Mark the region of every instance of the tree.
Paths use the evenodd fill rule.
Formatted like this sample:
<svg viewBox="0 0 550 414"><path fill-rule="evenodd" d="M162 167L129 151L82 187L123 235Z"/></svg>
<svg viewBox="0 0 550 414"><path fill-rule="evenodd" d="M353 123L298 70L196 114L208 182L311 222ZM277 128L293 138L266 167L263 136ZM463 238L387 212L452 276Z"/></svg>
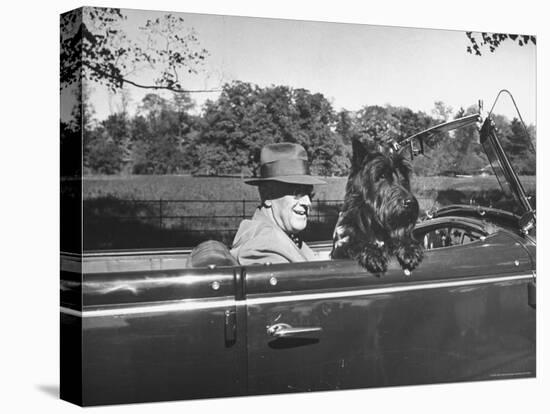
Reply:
<svg viewBox="0 0 550 414"><path fill-rule="evenodd" d="M91 169L93 173L100 174L114 174L120 172L122 165L123 151L112 139L110 139L104 130L100 129L100 131L96 131L94 138L90 141L87 157L87 166Z"/></svg>
<svg viewBox="0 0 550 414"><path fill-rule="evenodd" d="M452 164L455 171L465 174L475 174L488 165L488 160L482 147L479 141L479 134L476 125L468 125L470 126L460 128L453 131L449 140L450 144L447 148L454 153L454 159ZM478 113L478 106L470 106L465 110L461 107L457 113L455 119L461 118L465 116Z"/></svg>
<svg viewBox="0 0 550 414"><path fill-rule="evenodd" d="M269 142L271 135L269 131L273 129L265 107L259 101L257 96L258 88L249 83L241 82L235 82L224 85L222 92L216 101L207 101L204 108L202 129L199 138L200 144L194 148L196 159L194 167L195 173L217 175L221 174L238 173L250 174L254 168L254 157L257 147Z"/></svg>
<svg viewBox="0 0 550 414"><path fill-rule="evenodd" d="M69 123L61 121L60 124L60 173L61 177L68 177L79 178L82 173L82 164L80 155L82 150L81 139L81 133L80 129L76 130Z"/></svg>
<svg viewBox="0 0 550 414"><path fill-rule="evenodd" d="M440 133L426 139L424 145L426 156L417 157L413 162L413 167L415 172L420 175L471 174L475 174L489 163L479 142L479 137L476 125L469 126L460 128L448 133ZM440 123L443 117L440 114L451 114L450 107L448 107L442 102L436 102L436 110L432 112L437 116L437 120L434 120L434 124ZM477 106L472 106L466 109L460 108L453 118L458 119L471 114L477 113Z"/></svg>
<svg viewBox="0 0 550 414"><path fill-rule="evenodd" d="M120 160L121 164L128 161L131 155L133 142L130 127L130 121L126 112L123 111L109 115L105 120L100 123L108 136L117 147L121 154L121 158ZM119 169L123 170L123 165L121 165Z"/></svg>
<svg viewBox="0 0 550 414"><path fill-rule="evenodd" d="M192 102L186 94L181 94L177 99L170 101L155 94L147 94L142 100L138 113L132 122L131 130L133 146L132 157L132 172L139 174L170 174L182 172L191 168L191 160L184 152L189 145L188 138L193 132L194 119L185 111L192 108Z"/></svg>
<svg viewBox="0 0 550 414"><path fill-rule="evenodd" d="M135 174L152 174L153 172L148 170L147 151L151 144L149 138L151 135L148 122L143 115L138 114L131 119L130 124L130 133L132 141L132 149L129 156L130 171Z"/></svg>
<svg viewBox="0 0 550 414"><path fill-rule="evenodd" d="M75 125L74 129L78 131L80 135L77 140L82 140L82 162L84 169L83 173L98 172L99 165L102 165L101 156L94 152L108 154L108 152L104 152L105 143L109 138L101 124L100 125L95 117L95 110L88 98L92 92L92 88L87 83L83 83L81 89L79 89L79 98L77 103L73 108L71 119L71 123ZM100 168L102 173L108 173L104 170L117 171L120 169L112 166L116 163L112 159L106 162L110 167ZM114 154L115 159L118 159L118 154Z"/></svg>
<svg viewBox="0 0 550 414"><path fill-rule="evenodd" d="M236 173L258 175L261 148L266 144L286 141L300 143L308 153L313 173L323 175L342 174L347 172L347 162L346 149L339 135L335 131L335 116L330 103L322 94L313 94L304 89L294 89L284 86L272 86L263 88L244 82L235 82L224 85L221 95L216 101L208 101L205 106L202 131L200 135L200 145L196 146L196 173L221 174Z"/></svg>
<svg viewBox="0 0 550 414"><path fill-rule="evenodd" d="M536 172L536 157L534 151L530 144L529 138L526 134L521 121L516 118L513 118L508 132L502 139L501 137L503 147L510 158L512 163L519 174L534 175Z"/></svg>
<svg viewBox="0 0 550 414"><path fill-rule="evenodd" d="M127 117L124 113L114 114L110 115L107 119L99 123L94 118L94 110L86 97L91 91L89 87L84 87L83 92L82 112L80 117L74 114L73 119L82 119L82 131L83 165L86 173L103 174L112 174L119 173L123 168L124 159L127 154L127 149L130 136Z"/></svg>
<svg viewBox="0 0 550 414"><path fill-rule="evenodd" d="M351 146L352 140L358 137L359 133L356 129L355 124L356 122L353 113L349 111L344 109L339 112L336 116L336 125L335 129L337 133L340 137L345 146Z"/></svg>
<svg viewBox="0 0 550 414"><path fill-rule="evenodd" d="M113 141L116 144L120 146L124 145L129 136L129 128L127 119L125 113L115 113L110 115L103 121L101 123L106 132Z"/></svg>
<svg viewBox="0 0 550 414"><path fill-rule="evenodd" d="M61 89L67 87L80 79L81 70L85 70L85 77L106 86L113 91L120 90L125 84L148 89L163 89L178 92L200 92L204 90L189 91L183 87L183 75L197 72L209 53L200 47L195 30L185 27L183 18L168 14L154 20L148 20L144 26L139 28L145 39L142 43L128 37L120 25L126 18L118 8L107 8L84 7L61 15L61 51L60 55L61 69ZM153 67L157 74L152 84L139 84L133 76L140 70Z"/></svg>
<svg viewBox="0 0 550 414"><path fill-rule="evenodd" d="M313 174L326 176L333 175L343 175L347 173L349 165L347 154L343 141L338 134L334 132L336 120L336 116L329 101L320 93L311 93L305 89L296 89L292 93L295 110L295 121L297 128L296 141L305 147L311 162L311 169Z"/></svg>
<svg viewBox="0 0 550 414"><path fill-rule="evenodd" d="M393 118L398 119L397 133L399 138L403 139L422 131L436 124L436 120L421 111L415 112L408 108L404 107L395 107L387 106L387 109Z"/></svg>
<svg viewBox="0 0 550 414"><path fill-rule="evenodd" d="M527 45L531 43L536 46L536 36L512 34L494 33L480 32L482 33L466 32L466 35L471 43L466 49L468 53L480 56L482 55L481 50L487 46L492 54L499 46L502 42L509 41L515 43L519 46Z"/></svg>
<svg viewBox="0 0 550 414"><path fill-rule="evenodd" d="M356 128L361 136L360 141L378 145L381 144L385 144L393 139L396 139L399 135L399 120L393 116L391 109L390 109L374 105L376 106L366 106L359 110L356 117Z"/></svg>
<svg viewBox="0 0 550 414"><path fill-rule="evenodd" d="M452 117L453 109L452 107L447 105L441 101L434 102L434 107L431 112L437 123L441 123L449 121Z"/></svg>

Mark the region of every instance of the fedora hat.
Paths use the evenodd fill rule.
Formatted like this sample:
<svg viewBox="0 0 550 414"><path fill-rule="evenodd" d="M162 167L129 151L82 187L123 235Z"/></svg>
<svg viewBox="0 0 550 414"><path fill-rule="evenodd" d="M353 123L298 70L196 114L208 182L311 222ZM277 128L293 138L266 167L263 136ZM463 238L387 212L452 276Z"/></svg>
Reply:
<svg viewBox="0 0 550 414"><path fill-rule="evenodd" d="M275 181L292 184L312 185L317 184L326 184L326 182L310 175L307 154L305 150L301 145L293 143L278 143L274 144L267 144L262 148L260 156L260 177L244 181L251 185L257 185L266 181Z"/></svg>

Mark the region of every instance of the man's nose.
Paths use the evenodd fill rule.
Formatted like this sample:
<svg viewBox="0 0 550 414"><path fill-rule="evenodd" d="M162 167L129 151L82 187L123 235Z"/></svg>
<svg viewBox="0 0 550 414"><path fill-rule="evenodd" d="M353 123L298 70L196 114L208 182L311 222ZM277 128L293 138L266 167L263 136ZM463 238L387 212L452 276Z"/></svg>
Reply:
<svg viewBox="0 0 550 414"><path fill-rule="evenodd" d="M310 207L312 203L309 194L305 194L299 199L299 203L302 205Z"/></svg>

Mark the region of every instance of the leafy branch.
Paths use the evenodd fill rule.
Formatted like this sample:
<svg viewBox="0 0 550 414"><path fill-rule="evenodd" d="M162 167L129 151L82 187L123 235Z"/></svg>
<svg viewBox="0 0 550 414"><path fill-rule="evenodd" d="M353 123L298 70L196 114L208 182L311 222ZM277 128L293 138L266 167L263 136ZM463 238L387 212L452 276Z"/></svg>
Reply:
<svg viewBox="0 0 550 414"><path fill-rule="evenodd" d="M84 71L86 78L106 86L114 93L126 84L145 89L164 90L193 93L219 91L218 89L186 89L182 83L183 75L197 74L203 65L209 51L200 47L195 31L186 27L183 18L168 14L153 20L148 20L144 26L139 28L142 38L131 39L126 35L122 23L127 19L118 8L97 8L85 7L62 15L61 20L61 88L63 89L80 79ZM145 69L153 70L156 76L151 84L144 84L131 75Z"/></svg>
<svg viewBox="0 0 550 414"><path fill-rule="evenodd" d="M471 44L466 49L468 53L480 56L482 55L481 50L487 46L492 54L499 46L503 42L509 40L516 43L520 46L528 45L530 43L536 45L536 37L529 35L508 34L498 33L491 33L481 32L483 33L465 32Z"/></svg>

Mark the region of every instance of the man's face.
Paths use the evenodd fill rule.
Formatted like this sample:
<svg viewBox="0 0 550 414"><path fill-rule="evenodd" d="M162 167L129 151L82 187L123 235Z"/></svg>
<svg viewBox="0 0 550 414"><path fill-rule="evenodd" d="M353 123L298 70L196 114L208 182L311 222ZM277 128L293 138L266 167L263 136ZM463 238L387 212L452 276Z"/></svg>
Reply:
<svg viewBox="0 0 550 414"><path fill-rule="evenodd" d="M297 233L305 229L307 224L307 220L311 207L311 202L313 186L309 185L300 185L272 182L269 189L269 199L265 200L265 204L271 207L273 217L278 226L287 233Z"/></svg>

